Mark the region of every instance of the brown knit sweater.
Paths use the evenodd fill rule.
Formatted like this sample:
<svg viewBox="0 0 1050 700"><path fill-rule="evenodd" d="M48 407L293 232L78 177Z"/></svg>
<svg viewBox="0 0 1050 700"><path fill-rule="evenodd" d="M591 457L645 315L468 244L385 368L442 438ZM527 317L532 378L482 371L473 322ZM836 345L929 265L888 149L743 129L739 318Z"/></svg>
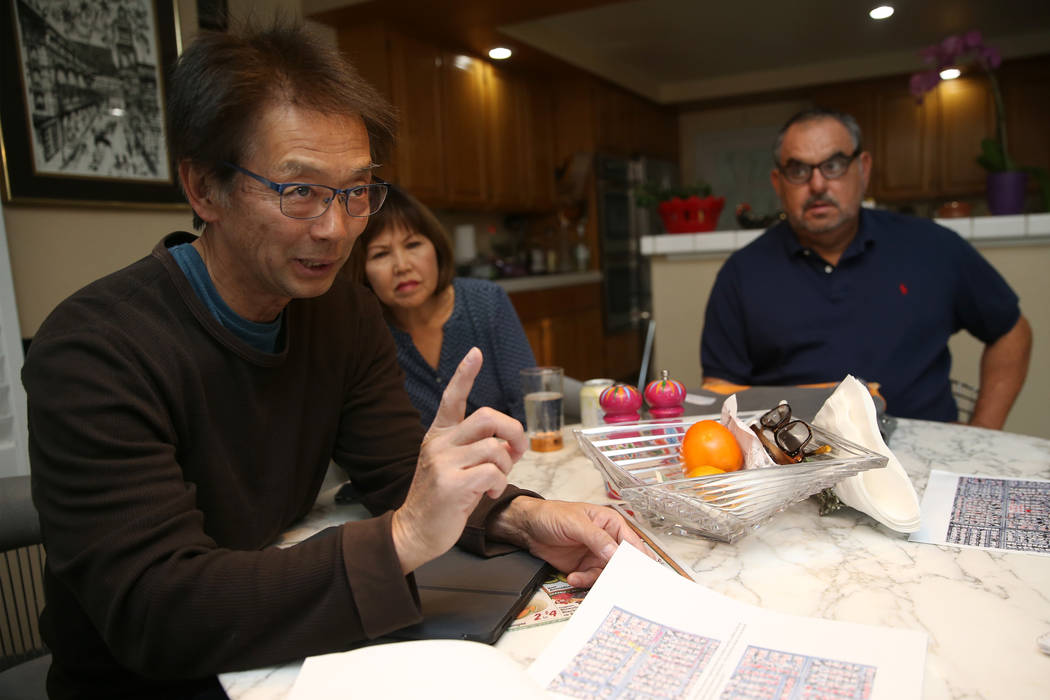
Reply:
<svg viewBox="0 0 1050 700"><path fill-rule="evenodd" d="M149 256L75 293L52 313L33 340L22 374L28 397L33 490L47 553L42 631L54 654L49 689L54 697L180 694L189 687L178 682L212 678L218 672L250 668L344 648L421 620L413 580L402 575L390 533L390 510L401 503L410 483L422 435L419 420L404 391L395 348L376 301L368 292L341 279L321 298L292 301L286 309L282 352L270 355L251 348L220 325L199 300L166 247L194 238L181 232L165 238ZM338 537L321 538L282 550L266 546L312 507L331 458L344 467L377 518L343 525ZM484 550L484 520L495 502L485 498L463 536L469 548ZM510 487L499 502L521 493Z"/></svg>

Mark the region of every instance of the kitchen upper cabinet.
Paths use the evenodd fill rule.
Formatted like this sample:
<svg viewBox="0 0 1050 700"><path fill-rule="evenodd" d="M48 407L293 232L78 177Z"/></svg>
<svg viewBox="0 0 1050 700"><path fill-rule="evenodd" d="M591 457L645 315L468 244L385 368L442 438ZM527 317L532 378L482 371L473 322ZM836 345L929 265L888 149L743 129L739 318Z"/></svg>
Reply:
<svg viewBox="0 0 1050 700"><path fill-rule="evenodd" d="M553 120L554 100L553 94L547 82L540 80L532 80L528 83L527 100L527 113L529 117L526 140L528 147L526 158L526 169L532 209L547 210L556 206L554 142L554 124Z"/></svg>
<svg viewBox="0 0 1050 700"><path fill-rule="evenodd" d="M484 64L478 59L461 54L443 53L442 74L443 87L442 98L443 131L445 151L445 178L447 186L447 200L451 206L476 208L486 204L486 161L484 103Z"/></svg>
<svg viewBox="0 0 1050 700"><path fill-rule="evenodd" d="M678 130L678 118L674 110L648 101L624 90L583 75L559 76L552 85L554 100L556 161L563 162L575 152L602 152L626 156L639 155L655 156L677 161L679 157Z"/></svg>
<svg viewBox="0 0 1050 700"><path fill-rule="evenodd" d="M398 132L391 163L379 172L380 176L395 181L427 204L436 207L479 208L487 202L484 123L484 65L478 59L445 51L431 43L391 29L381 22L372 22L339 29L337 33L340 49L350 57L364 77L388 97L399 113Z"/></svg>
<svg viewBox="0 0 1050 700"><path fill-rule="evenodd" d="M986 186L986 171L976 162L982 140L995 136L995 108L989 82L985 76L968 76L963 78L942 82L936 90L938 126L937 159L939 178L938 195L966 195L983 192Z"/></svg>
<svg viewBox="0 0 1050 700"><path fill-rule="evenodd" d="M976 162L981 140L994 134L994 108L988 83L984 76L970 76L952 81L944 81L918 103L908 90L906 76L822 87L811 96L816 104L853 114L861 128L865 147L873 156L873 170L868 192L877 200L900 201L981 194L984 190L985 172Z"/></svg>
<svg viewBox="0 0 1050 700"><path fill-rule="evenodd" d="M875 95L876 128L873 155L876 165L870 190L877 199L912 199L926 197L935 192L934 157L935 99L927 98L921 105L905 90L901 93L891 89Z"/></svg>
<svg viewBox="0 0 1050 700"><path fill-rule="evenodd" d="M1032 166L1050 169L1050 88L1050 56L1013 62L1003 66L999 74L1006 115L1009 151L1019 166ZM1034 178L1030 178L1030 187L1035 187Z"/></svg>
<svg viewBox="0 0 1050 700"><path fill-rule="evenodd" d="M486 87L486 123L488 166L490 177L489 187L490 201L494 207L508 209L524 209L527 205L528 196L525 190L524 170L527 157L527 147L519 136L525 129L526 89L522 82L506 72L489 65L485 71Z"/></svg>
<svg viewBox="0 0 1050 700"><path fill-rule="evenodd" d="M595 93L597 97L597 130L599 147L606 152L622 155L630 155L638 152L639 136L636 126L635 112L631 96L620 90L604 84L599 84Z"/></svg>
<svg viewBox="0 0 1050 700"><path fill-rule="evenodd" d="M489 176L489 204L496 209L515 211L548 210L554 207L555 195L554 149L551 93L545 84L489 65L486 69L486 102L487 160Z"/></svg>
<svg viewBox="0 0 1050 700"><path fill-rule="evenodd" d="M395 150L395 165L400 185L431 205L475 207L483 205L486 197L485 182L483 101L484 79L482 63L476 59L443 51L428 43L400 33L392 32L388 35L391 97L400 114L400 138Z"/></svg>
<svg viewBox="0 0 1050 700"><path fill-rule="evenodd" d="M637 138L638 152L670 160L678 161L679 151L677 117L676 113L661 106L639 99L635 103L635 126L638 134Z"/></svg>
<svg viewBox="0 0 1050 700"><path fill-rule="evenodd" d="M448 199L446 186L444 114L443 57L440 51L426 43L405 35L390 33L387 41L389 65L389 96L399 112L398 139L394 151L394 165L398 184L427 203L443 203Z"/></svg>
<svg viewBox="0 0 1050 700"><path fill-rule="evenodd" d="M553 94L546 82L500 68L475 57L446 51L430 42L389 28L384 23L371 23L338 30L340 48L352 58L363 74L390 98L400 115L398 138L391 166L380 171L431 206L474 210L547 211L555 206ZM384 60L374 58L378 50Z"/></svg>

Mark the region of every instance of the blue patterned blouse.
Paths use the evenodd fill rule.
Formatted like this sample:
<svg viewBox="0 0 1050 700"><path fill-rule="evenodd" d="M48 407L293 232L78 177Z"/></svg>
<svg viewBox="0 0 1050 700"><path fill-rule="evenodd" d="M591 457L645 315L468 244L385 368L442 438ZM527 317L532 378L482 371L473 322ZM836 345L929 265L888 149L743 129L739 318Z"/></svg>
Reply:
<svg viewBox="0 0 1050 700"><path fill-rule="evenodd" d="M455 302L452 314L443 327L443 339L437 371L428 365L415 346L409 334L390 325L396 343L398 360L406 376L405 387L411 401L420 413L423 426L428 428L435 417L442 393L459 363L472 346L477 346L483 352L483 365L468 398L467 416L484 405L508 414L525 424L524 407L519 373L522 368L536 365L535 360L521 324L506 292L499 286L489 281L467 278L454 278Z"/></svg>

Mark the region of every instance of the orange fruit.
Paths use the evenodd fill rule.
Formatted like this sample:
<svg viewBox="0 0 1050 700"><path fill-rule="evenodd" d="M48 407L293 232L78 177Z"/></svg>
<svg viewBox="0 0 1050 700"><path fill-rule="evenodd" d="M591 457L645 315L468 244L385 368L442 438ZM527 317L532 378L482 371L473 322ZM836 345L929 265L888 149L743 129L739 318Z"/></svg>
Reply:
<svg viewBox="0 0 1050 700"><path fill-rule="evenodd" d="M725 472L739 470L743 465L744 459L742 451L737 441L728 428L713 420L703 420L695 423L688 429L682 440L681 447L685 475L690 478L712 472L699 470L710 468Z"/></svg>
<svg viewBox="0 0 1050 700"><path fill-rule="evenodd" d="M684 470L684 475L688 478L692 478L709 475L720 474L724 474L726 470L719 469L715 467L706 465L699 465L693 468L685 467Z"/></svg>

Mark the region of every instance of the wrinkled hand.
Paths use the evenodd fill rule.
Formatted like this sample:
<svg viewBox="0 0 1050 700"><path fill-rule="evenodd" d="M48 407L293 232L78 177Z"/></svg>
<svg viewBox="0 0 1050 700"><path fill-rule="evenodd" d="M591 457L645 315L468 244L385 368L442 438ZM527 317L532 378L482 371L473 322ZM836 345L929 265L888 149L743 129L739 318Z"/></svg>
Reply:
<svg viewBox="0 0 1050 700"><path fill-rule="evenodd" d="M490 408L482 408L464 420L467 398L483 361L481 351L473 347L464 358L446 387L434 421L423 440L415 474L404 504L393 515L392 533L395 547L405 573L448 551L460 536L468 518L484 494L497 498L507 485L506 475L527 448L523 429L518 421Z"/></svg>
<svg viewBox="0 0 1050 700"><path fill-rule="evenodd" d="M625 541L648 554L648 550L640 539L619 514L610 508L586 503L545 500L523 496L514 499L493 524L490 536L512 542L528 549L532 554L545 560L562 572L567 573L567 582L573 586L585 588L593 584L621 542Z"/></svg>

